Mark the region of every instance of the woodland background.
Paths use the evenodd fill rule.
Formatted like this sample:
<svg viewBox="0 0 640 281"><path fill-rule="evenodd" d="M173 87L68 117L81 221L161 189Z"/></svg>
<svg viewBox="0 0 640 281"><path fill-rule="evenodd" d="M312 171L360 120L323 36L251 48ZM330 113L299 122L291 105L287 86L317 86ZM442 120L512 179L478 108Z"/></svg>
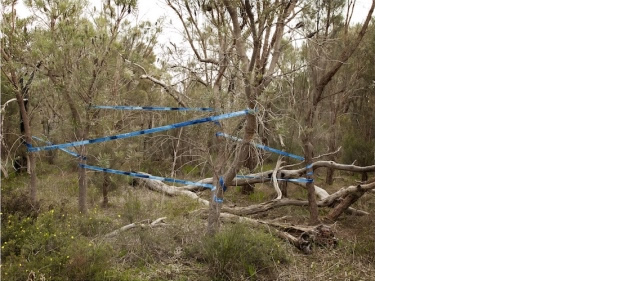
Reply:
<svg viewBox="0 0 640 281"><path fill-rule="evenodd" d="M15 14L15 1L3 1L2 20L1 138L2 186L2 278L9 280L41 279L48 280L160 280L261 279L306 280L310 278L373 279L375 251L375 39L374 1L364 22L352 22L354 1L168 1L164 3L181 21L169 23L182 28L186 48L174 43L158 46L163 23L132 20L138 11L136 1L102 1L102 7L91 9L85 0L47 1L24 1L33 15L22 19ZM25 143L43 146L34 136L56 143L90 139L170 124L211 115L199 112L118 111L91 108L97 105L165 106L170 107L209 107L224 113L252 108L256 114L221 121L221 127L208 123L132 138L70 148L88 159L81 160L57 150L28 153ZM143 172L158 176L217 183L222 179L230 189L214 191L225 202L211 204L214 193L192 186L182 187L77 168L79 162L112 169ZM247 140L306 157L304 162L281 157L255 148ZM275 174L277 178L314 178L314 183L301 184L273 181ZM245 142L234 142L214 135L219 131L242 138ZM236 180L236 174L256 176L254 180Z"/></svg>

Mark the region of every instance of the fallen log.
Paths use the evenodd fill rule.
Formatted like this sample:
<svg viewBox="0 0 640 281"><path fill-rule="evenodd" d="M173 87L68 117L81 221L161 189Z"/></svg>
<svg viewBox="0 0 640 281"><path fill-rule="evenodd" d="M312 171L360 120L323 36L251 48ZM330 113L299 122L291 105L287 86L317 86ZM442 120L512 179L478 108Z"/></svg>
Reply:
<svg viewBox="0 0 640 281"><path fill-rule="evenodd" d="M330 222L334 221L354 203L366 192L359 190L356 191L356 192L345 195L342 200L324 219ZM358 189L362 186L358 185L357 187Z"/></svg>
<svg viewBox="0 0 640 281"><path fill-rule="evenodd" d="M276 199L261 203L242 207L235 207L223 206L221 211L241 216L250 215L267 211L274 208L289 206L308 206L308 201L288 198L284 198L280 199ZM375 182L373 182L368 184L355 186L350 186L342 189L322 199L317 202L318 207L330 207L337 203L343 197L347 195L359 192L363 193L367 191L375 188ZM351 211L360 215L368 215L368 212L352 209Z"/></svg>
<svg viewBox="0 0 640 281"><path fill-rule="evenodd" d="M152 179L140 178L136 178L135 181L143 183L142 185L154 191L162 193L170 196L174 196L179 195L188 197L193 199L207 206L209 205L209 201L201 198L195 193L191 191L178 188L179 187L167 185L161 181Z"/></svg>
<svg viewBox="0 0 640 281"><path fill-rule="evenodd" d="M364 173L371 172L375 172L375 165L361 167L361 166L342 164L337 163L333 161L318 161L311 164L313 169L320 168L332 168L338 170L354 172L360 172ZM227 186L242 186L252 184L263 183L271 181L273 172L272 170L245 175L249 178L236 178L229 183L226 183ZM277 178L286 179L299 178L306 174L306 168L302 168L290 170L285 170L284 168L292 166L284 166L278 171ZM180 189L194 191L199 191L205 189L204 187L193 185L189 185L176 188ZM202 183L215 184L213 178L206 178L197 182ZM316 186L316 194L318 194L318 190ZM294 166L300 164L295 164Z"/></svg>

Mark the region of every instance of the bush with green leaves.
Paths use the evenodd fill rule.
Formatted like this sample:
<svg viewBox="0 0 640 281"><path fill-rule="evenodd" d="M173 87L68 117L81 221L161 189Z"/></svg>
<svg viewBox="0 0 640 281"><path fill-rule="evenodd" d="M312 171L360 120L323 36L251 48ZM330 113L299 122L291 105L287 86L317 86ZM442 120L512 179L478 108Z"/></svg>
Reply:
<svg viewBox="0 0 640 281"><path fill-rule="evenodd" d="M213 237L206 236L198 243L189 248L187 253L198 260L210 265L209 270L210 277L216 280L234 280L251 278L268 280L273 279L274 270L279 264L286 263L290 260L282 243L271 235L242 224L234 224L232 225L226 225Z"/></svg>
<svg viewBox="0 0 640 281"><path fill-rule="evenodd" d="M78 220L53 209L39 214L37 218L22 218L11 214L3 215L2 246L2 280L26 280L30 274L38 278L43 278L47 280L119 280L118 273L112 270L113 266L111 259L114 254L110 246L103 243L95 243L91 239L77 233L75 228L78 224Z"/></svg>

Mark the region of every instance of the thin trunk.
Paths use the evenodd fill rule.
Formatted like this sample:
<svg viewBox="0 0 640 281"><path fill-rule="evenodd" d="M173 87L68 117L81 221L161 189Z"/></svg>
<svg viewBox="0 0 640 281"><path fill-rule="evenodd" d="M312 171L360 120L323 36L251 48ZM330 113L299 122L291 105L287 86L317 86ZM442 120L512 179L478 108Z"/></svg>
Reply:
<svg viewBox="0 0 640 281"><path fill-rule="evenodd" d="M86 169L82 168L78 168L79 190L79 198L78 200L80 213L86 214L88 210L86 202L87 191ZM83 159L86 155L86 146L80 146L80 156L79 163L86 164L86 160ZM83 134L80 139L84 139Z"/></svg>
<svg viewBox="0 0 640 281"><path fill-rule="evenodd" d="M173 177L175 176L175 172L176 164L178 156L178 152L180 147L180 142L183 129L184 128L180 128L178 134L176 143L174 146L172 157L173 158L171 172L171 177Z"/></svg>
<svg viewBox="0 0 640 281"><path fill-rule="evenodd" d="M219 218L222 207L222 203L219 201L222 201L224 197L224 192L222 187L218 186L216 190L212 192L211 202L209 205L210 209L210 213L208 219L207 230L208 234L213 235L219 231L220 227L220 222ZM216 176L217 182L219 182L219 176Z"/></svg>
<svg viewBox="0 0 640 281"><path fill-rule="evenodd" d="M288 196L288 183L289 182L285 181L281 183L280 186L282 192L282 196L283 198L287 198Z"/></svg>
<svg viewBox="0 0 640 281"><path fill-rule="evenodd" d="M306 184L309 206L309 211L310 215L309 224L311 225L315 225L320 223L318 216L318 208L316 200L315 187L314 182L307 182ZM309 135L305 135L304 140L304 148L305 166L310 168L307 168L306 179L313 179L313 169L314 168L310 167L313 156L313 147L311 144Z"/></svg>
<svg viewBox="0 0 640 281"><path fill-rule="evenodd" d="M24 129L23 136L23 141L27 144L32 145L33 143L32 137L29 117L27 113L27 106L26 102L23 98L23 89L19 90L21 91L16 91L16 96L19 106L20 110L21 122L21 129ZM37 200L36 176L35 163L35 159L33 153L27 153L27 165L30 176L29 188L30 192L30 202L33 208L36 208Z"/></svg>

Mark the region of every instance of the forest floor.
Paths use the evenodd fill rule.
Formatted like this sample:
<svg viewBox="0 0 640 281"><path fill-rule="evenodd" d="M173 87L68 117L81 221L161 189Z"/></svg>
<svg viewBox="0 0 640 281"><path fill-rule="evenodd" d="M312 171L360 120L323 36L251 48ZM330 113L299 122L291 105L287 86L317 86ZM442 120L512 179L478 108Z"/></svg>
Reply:
<svg viewBox="0 0 640 281"><path fill-rule="evenodd" d="M343 214L333 226L340 243L334 248L314 248L311 254L303 254L299 249L261 229L223 224L221 232L212 242L205 238L207 212L201 204L187 197L171 197L129 184L130 179L123 176L111 175L114 185L108 196L108 207L102 207L102 173L89 173L90 184L88 194L89 213L83 216L78 213L77 174L72 166L61 167L40 162L38 167L38 185L39 211L33 214L26 205L28 175L14 175L2 180L2 263L0 271L3 280L52 280L313 280L375 280L375 193L368 192L351 207L370 212L370 216L354 216ZM225 192L225 204L244 206L264 202L276 197L274 189L268 184L258 184L252 194L242 194L240 187L231 188ZM261 220L279 219L285 223L304 224L308 218L307 207L287 206L252 216ZM360 176L336 171L336 178L332 186L324 183L324 168L316 171L316 184L332 193L343 187L354 185ZM109 237L104 235L125 225L135 222L148 223L164 216L166 226L151 228L134 228ZM289 197L306 200L306 191L297 185L289 184ZM199 194L201 198L210 200L210 191L204 191ZM330 209L320 207L320 215L326 215ZM198 180L198 176L191 176L191 180Z"/></svg>

